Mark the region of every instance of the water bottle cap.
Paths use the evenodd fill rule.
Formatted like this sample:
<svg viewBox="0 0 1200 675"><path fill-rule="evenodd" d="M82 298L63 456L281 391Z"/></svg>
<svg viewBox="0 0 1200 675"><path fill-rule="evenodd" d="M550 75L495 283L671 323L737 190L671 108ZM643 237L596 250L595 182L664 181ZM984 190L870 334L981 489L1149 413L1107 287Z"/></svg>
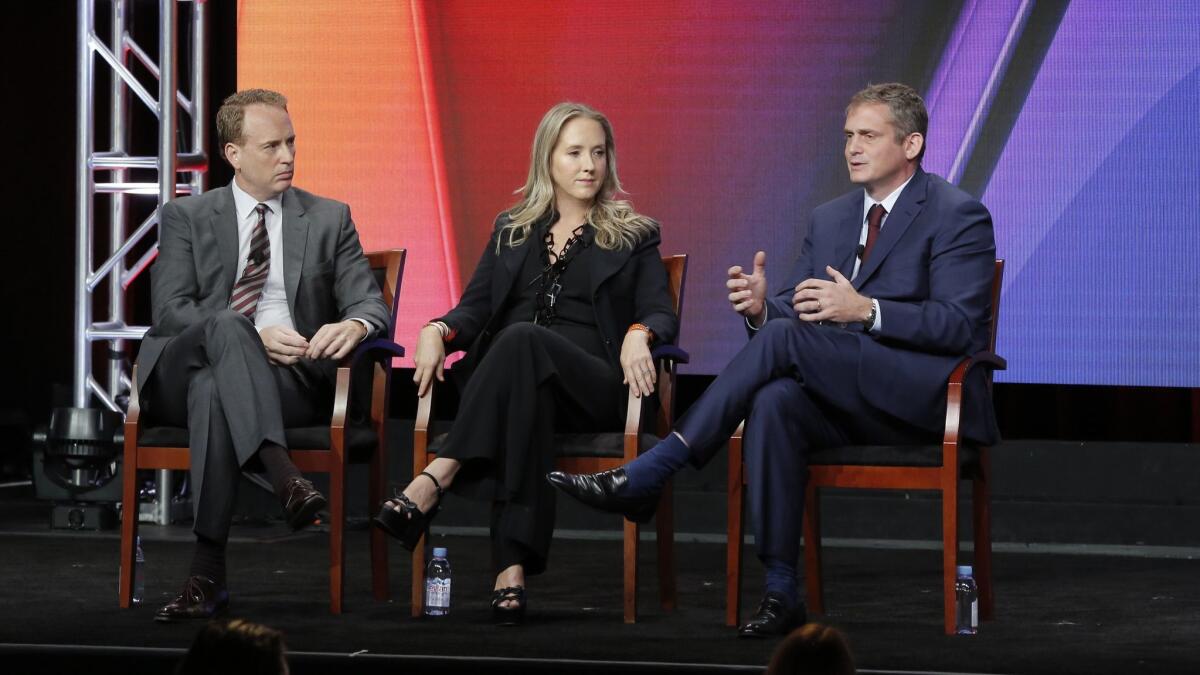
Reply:
<svg viewBox="0 0 1200 675"><path fill-rule="evenodd" d="M444 558L447 554L447 549L444 547L435 547L433 550L433 557L439 557Z"/></svg>
<svg viewBox="0 0 1200 675"><path fill-rule="evenodd" d="M958 576L973 576L973 569L971 565L961 565L956 568Z"/></svg>

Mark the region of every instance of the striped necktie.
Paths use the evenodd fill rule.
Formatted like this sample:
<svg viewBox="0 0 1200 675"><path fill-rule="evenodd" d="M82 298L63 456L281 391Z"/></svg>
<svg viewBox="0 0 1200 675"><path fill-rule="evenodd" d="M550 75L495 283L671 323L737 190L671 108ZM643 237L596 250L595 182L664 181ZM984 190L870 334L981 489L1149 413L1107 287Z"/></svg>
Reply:
<svg viewBox="0 0 1200 675"><path fill-rule="evenodd" d="M241 277L234 287L231 295L230 308L242 314L253 321L259 300L268 277L270 265L270 244L266 228L266 214L270 209L266 204L260 203L254 208L259 217L252 232L246 266Z"/></svg>

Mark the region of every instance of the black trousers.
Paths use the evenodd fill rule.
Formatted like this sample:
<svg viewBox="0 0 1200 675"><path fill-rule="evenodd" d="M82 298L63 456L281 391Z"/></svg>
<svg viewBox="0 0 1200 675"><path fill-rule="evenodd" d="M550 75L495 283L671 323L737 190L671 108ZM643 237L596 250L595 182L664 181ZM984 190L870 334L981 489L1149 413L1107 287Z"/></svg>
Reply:
<svg viewBox="0 0 1200 675"><path fill-rule="evenodd" d="M226 309L184 330L166 345L142 391L148 422L153 425L184 426L188 427L195 522L194 533L220 543L227 540L241 470L251 461L265 441L287 448L284 427L315 425L330 418L332 407L332 382L320 365L303 362L292 367L273 366L252 323L241 314Z"/></svg>
<svg viewBox="0 0 1200 675"><path fill-rule="evenodd" d="M555 452L553 437L556 431L608 431L622 428L627 389L608 360L592 354L551 329L529 323L517 323L500 330L464 388L458 416L438 456L459 460L463 464L452 488L456 494L492 502L491 528L493 564L497 571L522 563L526 574L537 574L545 570L554 524L556 492L544 477L553 467Z"/></svg>

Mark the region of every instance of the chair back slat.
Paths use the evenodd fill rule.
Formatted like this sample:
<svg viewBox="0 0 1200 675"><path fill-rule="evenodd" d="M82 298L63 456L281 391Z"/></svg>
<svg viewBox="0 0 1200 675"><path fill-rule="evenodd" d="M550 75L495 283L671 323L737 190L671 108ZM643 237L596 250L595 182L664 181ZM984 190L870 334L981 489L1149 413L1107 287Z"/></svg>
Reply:
<svg viewBox="0 0 1200 675"><path fill-rule="evenodd" d="M684 296L684 289L688 258L686 254L663 256L662 261L668 275L668 286L672 301L672 305L677 317L682 318L682 312Z"/></svg>
<svg viewBox="0 0 1200 675"><path fill-rule="evenodd" d="M365 254L374 277L379 286L385 303L389 309L389 329L387 337L391 338L395 332L400 288L406 256L406 249L388 249L369 252Z"/></svg>
<svg viewBox="0 0 1200 675"><path fill-rule="evenodd" d="M1005 261L1004 259L996 259L994 263L994 272L991 293L991 312L989 330L989 338L988 351L995 352L998 329L998 322L1000 302Z"/></svg>

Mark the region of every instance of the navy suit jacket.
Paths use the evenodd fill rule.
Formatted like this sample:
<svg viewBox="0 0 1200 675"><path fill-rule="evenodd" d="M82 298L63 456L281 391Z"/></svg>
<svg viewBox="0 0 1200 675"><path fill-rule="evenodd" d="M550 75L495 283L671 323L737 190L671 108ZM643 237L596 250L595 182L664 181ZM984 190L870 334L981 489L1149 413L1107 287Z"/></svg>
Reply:
<svg viewBox="0 0 1200 675"><path fill-rule="evenodd" d="M979 201L942 179L918 168L886 219L870 256L851 283L860 293L879 301L882 329L876 334L860 332L860 358L856 385L870 405L931 432L944 428L947 377L962 358L987 348L995 248L991 215ZM810 228L786 285L768 301L768 318L795 316L791 301L795 286L807 278L831 280L824 267L828 265L851 277L863 221L864 191L858 189L815 208ZM963 432L972 441L991 445L1000 438L983 369L974 369L965 386Z"/></svg>

